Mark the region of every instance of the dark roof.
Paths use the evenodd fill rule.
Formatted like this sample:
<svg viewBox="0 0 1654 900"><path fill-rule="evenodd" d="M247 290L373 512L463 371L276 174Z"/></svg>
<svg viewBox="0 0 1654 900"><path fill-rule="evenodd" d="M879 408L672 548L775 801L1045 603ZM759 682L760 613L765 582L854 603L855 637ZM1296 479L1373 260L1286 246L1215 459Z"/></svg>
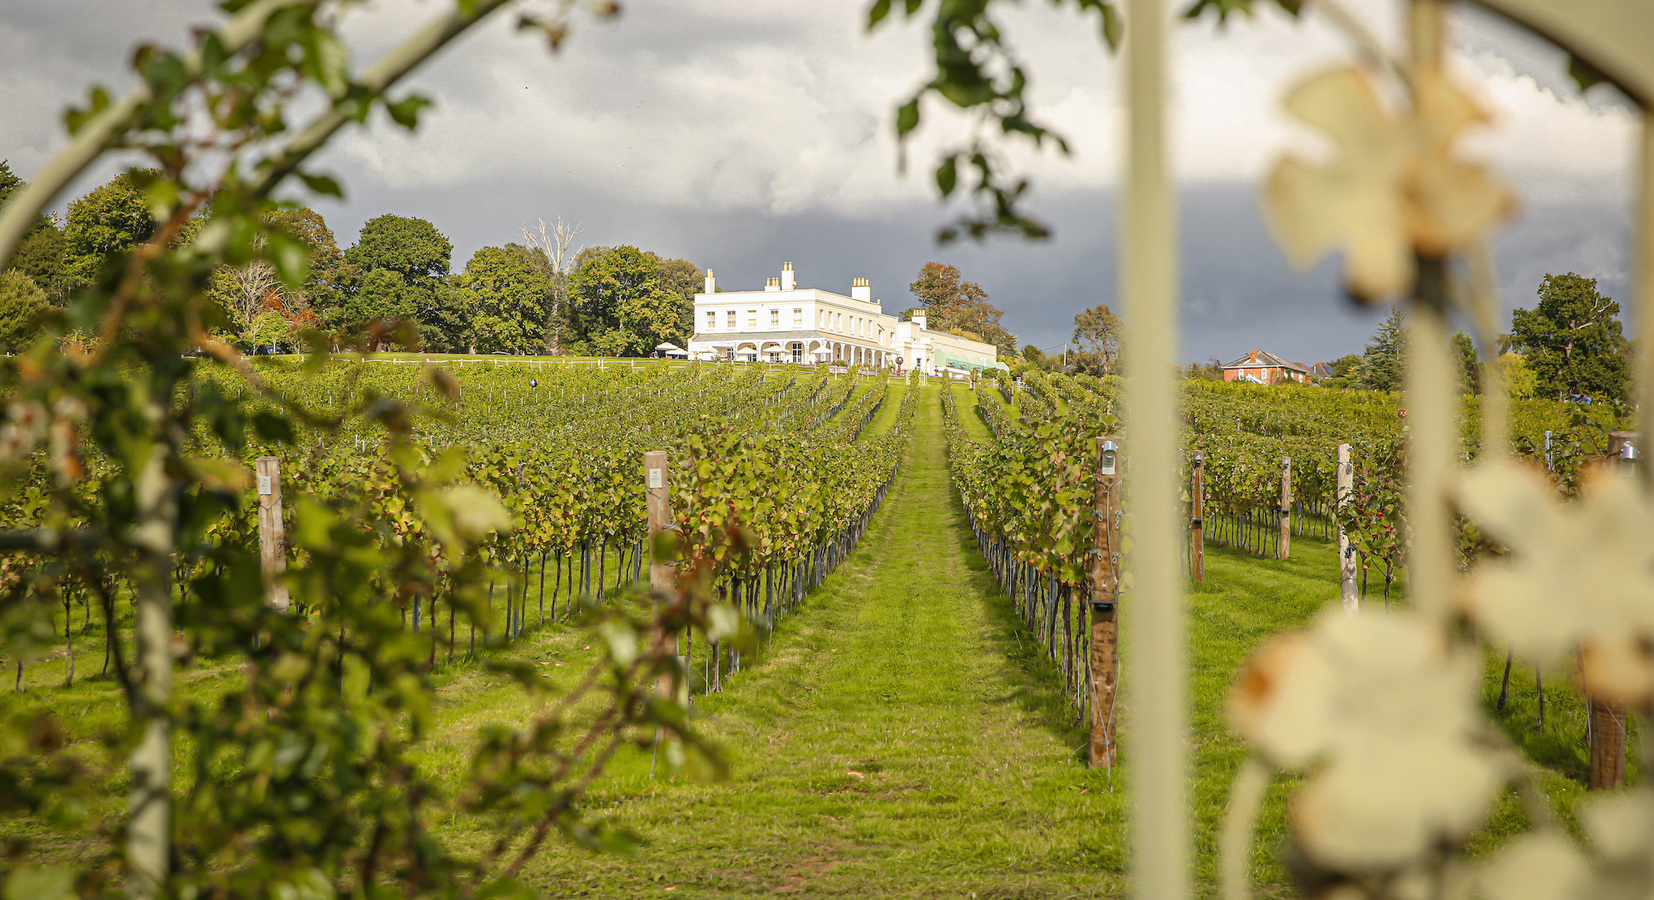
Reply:
<svg viewBox="0 0 1654 900"><path fill-rule="evenodd" d="M1290 361L1267 351L1255 351L1257 358L1256 362L1251 359L1252 351L1236 360L1223 365L1222 369L1255 368L1269 368L1278 367L1294 371L1309 373L1307 368L1303 364Z"/></svg>

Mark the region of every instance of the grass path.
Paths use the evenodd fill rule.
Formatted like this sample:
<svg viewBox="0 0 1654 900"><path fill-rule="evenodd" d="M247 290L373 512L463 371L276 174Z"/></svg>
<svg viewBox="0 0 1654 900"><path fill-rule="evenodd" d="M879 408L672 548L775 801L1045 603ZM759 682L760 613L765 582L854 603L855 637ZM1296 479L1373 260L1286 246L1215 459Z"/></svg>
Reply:
<svg viewBox="0 0 1654 900"><path fill-rule="evenodd" d="M698 702L705 729L729 749L736 775L724 784L650 782L641 760L630 761L593 799L649 841L638 860L601 857L562 847L538 859L533 878L553 893L601 896L882 896L1075 897L1119 894L1123 861L1120 794L1077 762L1083 735L1073 727L1073 713L1054 702L1049 670L1016 629L978 554L947 482L939 406L930 395L921 404L904 474L858 550L775 636L761 661L734 678L724 694Z"/></svg>
<svg viewBox="0 0 1654 900"><path fill-rule="evenodd" d="M862 431L857 441L867 441L885 434L894 426L909 386L902 379L892 378L887 387L887 392L878 412Z"/></svg>

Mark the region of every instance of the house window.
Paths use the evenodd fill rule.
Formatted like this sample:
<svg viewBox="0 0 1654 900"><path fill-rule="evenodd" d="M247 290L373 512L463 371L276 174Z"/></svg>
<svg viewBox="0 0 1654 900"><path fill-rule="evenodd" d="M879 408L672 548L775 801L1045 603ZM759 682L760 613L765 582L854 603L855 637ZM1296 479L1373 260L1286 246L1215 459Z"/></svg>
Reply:
<svg viewBox="0 0 1654 900"><path fill-rule="evenodd" d="M802 327L803 323L803 309L794 309L793 326L796 328Z"/></svg>
<svg viewBox="0 0 1654 900"><path fill-rule="evenodd" d="M708 331L716 330L716 313L713 311L707 311L705 315L706 321L706 327Z"/></svg>
<svg viewBox="0 0 1654 900"><path fill-rule="evenodd" d="M778 309L770 309L770 328L778 328L780 324L780 314Z"/></svg>
<svg viewBox="0 0 1654 900"><path fill-rule="evenodd" d="M737 327L737 313L733 309L726 312L726 327L732 330Z"/></svg>
<svg viewBox="0 0 1654 900"><path fill-rule="evenodd" d="M748 328L751 329L756 328L758 324L758 312L755 308L748 310Z"/></svg>

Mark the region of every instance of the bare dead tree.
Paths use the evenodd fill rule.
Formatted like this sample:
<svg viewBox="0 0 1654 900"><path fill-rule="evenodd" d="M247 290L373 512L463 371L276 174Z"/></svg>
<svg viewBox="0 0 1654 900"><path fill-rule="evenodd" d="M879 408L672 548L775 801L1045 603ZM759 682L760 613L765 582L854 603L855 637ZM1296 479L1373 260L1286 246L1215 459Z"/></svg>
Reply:
<svg viewBox="0 0 1654 900"><path fill-rule="evenodd" d="M251 323L273 299L279 298L284 292L283 285L270 264L262 260L255 260L247 266L227 269L234 286L233 299L237 310L245 322Z"/></svg>
<svg viewBox="0 0 1654 900"><path fill-rule="evenodd" d="M562 323L568 300L568 269L579 249L572 242L584 230L580 223L568 224L558 216L554 225L549 228L543 219L539 219L537 227L521 226L521 232L528 245L543 250L553 271L552 300L546 326L546 348L552 355L562 355Z"/></svg>

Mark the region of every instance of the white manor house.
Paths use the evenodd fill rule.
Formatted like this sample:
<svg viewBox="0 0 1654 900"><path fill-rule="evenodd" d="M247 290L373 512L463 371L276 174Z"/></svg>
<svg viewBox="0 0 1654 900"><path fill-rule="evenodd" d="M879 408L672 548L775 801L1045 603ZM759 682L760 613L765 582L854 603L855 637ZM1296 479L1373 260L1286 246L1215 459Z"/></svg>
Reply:
<svg viewBox="0 0 1654 900"><path fill-rule="evenodd" d="M719 291L712 269L707 270L704 291L694 296L695 333L686 350L697 359L751 359L808 364L831 363L840 360L855 365L935 372L946 369L1006 368L996 361L995 345L927 329L922 313L906 318L884 313L866 278L854 278L848 296L813 288L799 288L792 262L786 262L779 278L769 278L763 290Z"/></svg>

